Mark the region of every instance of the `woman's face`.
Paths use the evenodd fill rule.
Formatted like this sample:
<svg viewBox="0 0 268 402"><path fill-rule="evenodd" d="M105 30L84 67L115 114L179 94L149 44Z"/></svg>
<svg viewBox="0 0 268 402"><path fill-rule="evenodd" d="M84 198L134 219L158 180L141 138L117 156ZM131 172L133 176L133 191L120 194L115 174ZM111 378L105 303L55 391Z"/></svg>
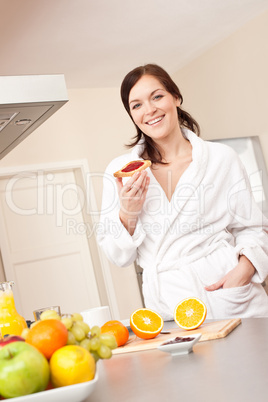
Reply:
<svg viewBox="0 0 268 402"><path fill-rule="evenodd" d="M168 92L158 79L150 75L144 75L139 80L132 88L129 95L129 101L130 113L135 124L139 127L142 132L152 138L156 142L160 141L176 134L180 131L177 110L177 106L180 106L180 101Z"/></svg>

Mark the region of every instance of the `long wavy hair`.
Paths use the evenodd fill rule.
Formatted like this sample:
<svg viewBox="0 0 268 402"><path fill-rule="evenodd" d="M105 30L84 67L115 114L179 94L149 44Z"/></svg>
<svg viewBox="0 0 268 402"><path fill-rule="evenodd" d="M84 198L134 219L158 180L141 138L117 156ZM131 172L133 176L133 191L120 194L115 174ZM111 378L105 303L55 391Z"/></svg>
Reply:
<svg viewBox="0 0 268 402"><path fill-rule="evenodd" d="M179 89L166 71L156 64L146 64L146 65L137 67L128 73L123 80L121 86L121 97L124 107L135 125L137 133L131 143L127 144L127 147L132 148L143 138L145 147L144 154L153 163L163 163L161 152L157 147L155 143L150 137L143 133L133 120L130 110L129 101L129 94L134 85L137 83L142 76L147 75L154 76L164 87L167 91L177 99L179 99L181 104L183 103L183 98ZM177 107L178 118L180 126L186 127L197 134L199 137L200 133L200 128L198 124L189 113L184 110L180 107Z"/></svg>

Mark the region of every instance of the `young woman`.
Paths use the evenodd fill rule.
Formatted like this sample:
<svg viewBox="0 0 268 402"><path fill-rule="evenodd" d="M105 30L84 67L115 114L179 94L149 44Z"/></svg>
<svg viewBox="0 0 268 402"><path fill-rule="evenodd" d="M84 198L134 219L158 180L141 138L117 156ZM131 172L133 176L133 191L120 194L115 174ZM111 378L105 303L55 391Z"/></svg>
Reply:
<svg viewBox="0 0 268 402"><path fill-rule="evenodd" d="M158 312L167 320L173 318L173 310L177 303L184 298L193 296L199 298L206 304L209 318L251 317L268 316L268 299L262 283L268 274L268 248L267 221L254 201L246 173L237 155L231 148L221 144L202 140L199 136L199 125L181 106L183 101L181 93L166 71L157 65L149 64L134 69L124 77L121 88L121 95L124 106L136 127L137 133L130 152L115 159L110 163L104 176L103 198L101 218L101 229L98 235L98 240L109 259L118 266L127 266L136 260L143 269L143 293L146 306ZM112 173L119 170L127 163L141 158L152 161L151 167L135 174L130 178L116 178L116 184Z"/></svg>

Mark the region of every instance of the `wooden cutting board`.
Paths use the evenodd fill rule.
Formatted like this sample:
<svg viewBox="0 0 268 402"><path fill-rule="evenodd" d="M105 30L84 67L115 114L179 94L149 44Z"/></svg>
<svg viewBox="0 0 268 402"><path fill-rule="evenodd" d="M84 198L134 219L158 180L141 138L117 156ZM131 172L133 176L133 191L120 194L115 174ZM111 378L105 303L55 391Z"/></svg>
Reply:
<svg viewBox="0 0 268 402"><path fill-rule="evenodd" d="M146 350L153 349L157 348L160 344L171 338L179 336L190 336L193 334L201 333L202 335L199 342L222 338L226 336L241 323L241 319L239 318L237 319L229 319L218 321L211 322L202 324L198 329L189 331L183 330L178 327L166 330L170 332L169 334L159 334L155 339L144 340L135 336L136 335L131 335L127 343L124 345L113 350L113 355L117 354L140 351Z"/></svg>

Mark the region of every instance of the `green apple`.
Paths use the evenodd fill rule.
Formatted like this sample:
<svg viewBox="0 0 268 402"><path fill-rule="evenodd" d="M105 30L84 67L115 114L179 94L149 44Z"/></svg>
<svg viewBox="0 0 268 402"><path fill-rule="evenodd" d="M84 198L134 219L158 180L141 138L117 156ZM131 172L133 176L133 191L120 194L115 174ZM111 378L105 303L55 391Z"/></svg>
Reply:
<svg viewBox="0 0 268 402"><path fill-rule="evenodd" d="M0 394L5 398L11 398L26 395L45 390L48 384L50 375L48 360L34 347L26 342L16 341L8 344L1 349L0 350Z"/></svg>

